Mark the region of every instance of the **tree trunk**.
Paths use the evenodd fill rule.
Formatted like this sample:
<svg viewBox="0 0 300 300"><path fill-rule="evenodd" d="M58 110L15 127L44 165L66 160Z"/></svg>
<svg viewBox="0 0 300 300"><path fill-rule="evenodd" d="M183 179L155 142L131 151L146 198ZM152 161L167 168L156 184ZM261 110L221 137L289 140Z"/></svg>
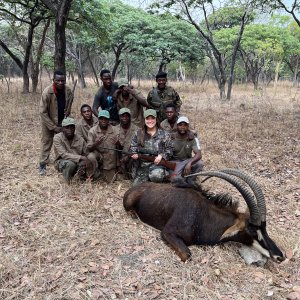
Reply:
<svg viewBox="0 0 300 300"><path fill-rule="evenodd" d="M32 87L32 92L35 93L36 93L39 79L40 65L41 57L42 57L43 49L47 31L50 25L50 19L48 19L45 24L42 35L41 40L39 44L36 56L36 58L35 63L32 58L32 69L31 73Z"/></svg>
<svg viewBox="0 0 300 300"><path fill-rule="evenodd" d="M96 84L98 87L100 86L98 76L94 65L90 57L90 55L89 50L87 53L89 62L91 66L94 77Z"/></svg>
<svg viewBox="0 0 300 300"><path fill-rule="evenodd" d="M116 76L117 72L117 70L121 62L120 56L121 56L122 51L123 47L124 49L125 43L121 43L120 45L114 46L112 47L115 54L115 61L112 72L112 80L114 80Z"/></svg>
<svg viewBox="0 0 300 300"><path fill-rule="evenodd" d="M49 1L45 1L47 6L51 9L52 12L55 12L55 45L54 66L55 70L59 70L65 72L66 72L65 62L66 50L66 37L65 32L67 21L68 15L72 4L72 0L63 0L59 2L59 7L57 7L53 3L49 3Z"/></svg>

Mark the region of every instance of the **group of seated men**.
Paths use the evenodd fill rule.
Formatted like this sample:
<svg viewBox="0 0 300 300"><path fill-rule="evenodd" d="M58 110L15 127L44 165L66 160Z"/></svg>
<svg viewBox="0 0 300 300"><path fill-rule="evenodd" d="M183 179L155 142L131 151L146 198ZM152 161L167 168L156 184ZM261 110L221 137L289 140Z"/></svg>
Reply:
<svg viewBox="0 0 300 300"><path fill-rule="evenodd" d="M42 138L41 157L39 170L41 175L45 174L47 164L52 144L53 142L55 157L55 167L63 176L68 183L76 176L82 180L93 181L99 178L111 183L120 174L138 184L146 180L159 182L178 180L185 181L182 176L201 171L203 167L200 144L196 132L189 128L189 121L187 117L180 115L181 100L177 92L171 87L167 85L167 74L163 72L157 73L156 78L157 86L149 92L147 99L139 91L122 79L117 83L112 81L110 71L104 70L99 74L103 84L95 96L94 102L92 107L87 104L82 105L80 110L81 120L76 120L70 117L67 109L71 91L65 84L65 74L59 71L54 73L53 84L45 89L41 98L40 109L42 124ZM144 159L148 168L158 165L165 170L162 177L143 176L143 180L136 180L141 171ZM155 119L157 129L150 138L146 146L142 144L137 147L135 140L139 139L139 135L152 131L146 126L149 118ZM168 153L167 160L173 162L171 170L158 158L164 151L161 147L161 141L155 135L163 133L163 138L168 140ZM191 180L196 179L192 175ZM143 154L139 155L140 149Z"/></svg>

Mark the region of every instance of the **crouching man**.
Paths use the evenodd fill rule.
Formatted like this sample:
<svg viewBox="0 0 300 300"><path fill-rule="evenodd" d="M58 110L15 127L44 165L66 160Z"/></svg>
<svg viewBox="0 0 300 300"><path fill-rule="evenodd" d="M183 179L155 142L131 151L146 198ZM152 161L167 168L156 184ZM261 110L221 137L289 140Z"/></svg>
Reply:
<svg viewBox="0 0 300 300"><path fill-rule="evenodd" d="M197 176L192 176L186 179L185 181L184 176L199 172L203 169L203 165L200 143L194 132L190 131L189 126L189 122L188 117L182 116L177 119L177 132L172 134L173 144L173 156L172 161L176 162L176 168L170 175L171 182L178 184L184 184L188 183L194 185Z"/></svg>
<svg viewBox="0 0 300 300"><path fill-rule="evenodd" d="M90 180L95 180L102 176L104 180L108 182L112 182L115 177L117 164L117 154L115 150L118 143L118 131L115 126L110 125L110 113L106 110L101 110L98 114L98 124L93 127L89 130L88 137L87 148L89 152L88 157L92 164L92 170L89 174Z"/></svg>
<svg viewBox="0 0 300 300"><path fill-rule="evenodd" d="M75 134L75 120L72 118L65 118L62 122L62 132L55 135L53 141L54 145L55 161L55 167L58 171L62 173L65 180L69 183L76 173L83 179L91 167L91 163L86 156L87 152L86 143L83 138Z"/></svg>

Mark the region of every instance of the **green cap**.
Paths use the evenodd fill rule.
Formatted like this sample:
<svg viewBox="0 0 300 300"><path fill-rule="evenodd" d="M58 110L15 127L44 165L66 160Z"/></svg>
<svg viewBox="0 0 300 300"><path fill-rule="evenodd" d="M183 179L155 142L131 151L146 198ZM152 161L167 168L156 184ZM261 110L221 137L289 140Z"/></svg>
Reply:
<svg viewBox="0 0 300 300"><path fill-rule="evenodd" d="M110 115L109 111L105 110L101 110L100 112L99 110L98 117L98 118L103 117L109 119L110 119Z"/></svg>
<svg viewBox="0 0 300 300"><path fill-rule="evenodd" d="M157 117L157 113L156 110L152 109L148 109L144 111L144 118L147 118L148 116L152 116L156 118Z"/></svg>
<svg viewBox="0 0 300 300"><path fill-rule="evenodd" d="M68 117L64 119L63 119L62 123L62 127L67 127L65 126L74 125L75 127L75 119Z"/></svg>
<svg viewBox="0 0 300 300"><path fill-rule="evenodd" d="M118 86L120 87L124 86L128 86L128 80L127 82L126 78L122 78L118 80Z"/></svg>
<svg viewBox="0 0 300 300"><path fill-rule="evenodd" d="M123 113L128 113L130 116L131 114L130 108L129 110L127 107L123 107L125 108L121 108L118 113L120 115L125 114Z"/></svg>

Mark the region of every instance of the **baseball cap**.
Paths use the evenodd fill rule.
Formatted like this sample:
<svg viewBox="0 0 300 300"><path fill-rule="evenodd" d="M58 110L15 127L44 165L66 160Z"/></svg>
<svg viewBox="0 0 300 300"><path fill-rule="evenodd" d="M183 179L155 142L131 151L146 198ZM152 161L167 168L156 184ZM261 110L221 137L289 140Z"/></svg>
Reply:
<svg viewBox="0 0 300 300"><path fill-rule="evenodd" d="M178 124L182 122L184 122L188 124L189 124L189 121L187 117L186 116L182 116L178 118L177 123Z"/></svg>
<svg viewBox="0 0 300 300"><path fill-rule="evenodd" d="M100 112L99 110L98 117L98 118L103 117L107 118L108 120L110 118L110 114L109 111L105 110L101 110Z"/></svg>
<svg viewBox="0 0 300 300"><path fill-rule="evenodd" d="M156 110L152 109L148 109L144 111L144 118L147 118L148 116L152 116L156 118L157 117L157 113Z"/></svg>
<svg viewBox="0 0 300 300"><path fill-rule="evenodd" d="M64 119L63 119L62 123L62 127L67 127L65 126L74 125L75 127L75 119L68 117Z"/></svg>
<svg viewBox="0 0 300 300"><path fill-rule="evenodd" d="M124 78L122 78L118 80L118 86L120 87L124 86L128 86L128 81Z"/></svg>
<svg viewBox="0 0 300 300"><path fill-rule="evenodd" d="M120 109L118 113L120 115L125 114L123 113L128 113L130 116L131 114L130 108L129 110L127 107L124 107Z"/></svg>

